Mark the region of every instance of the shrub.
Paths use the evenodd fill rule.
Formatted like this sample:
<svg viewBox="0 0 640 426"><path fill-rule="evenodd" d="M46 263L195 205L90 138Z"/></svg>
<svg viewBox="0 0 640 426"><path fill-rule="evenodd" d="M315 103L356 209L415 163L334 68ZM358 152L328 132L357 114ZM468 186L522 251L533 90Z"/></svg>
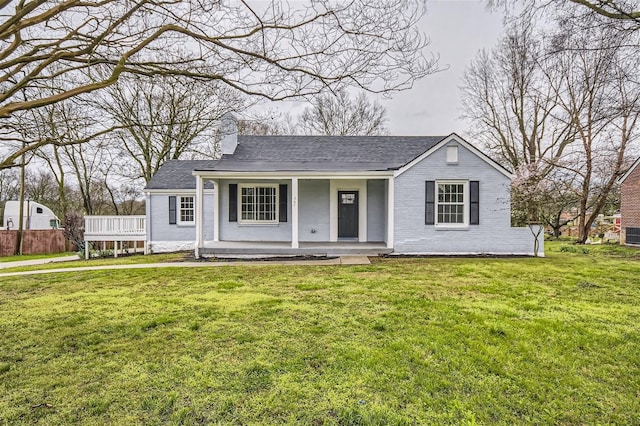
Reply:
<svg viewBox="0 0 640 426"><path fill-rule="evenodd" d="M65 238L72 242L76 246L80 252L84 252L84 220L83 216L75 212L70 212L65 215L64 220L64 229L63 231Z"/></svg>

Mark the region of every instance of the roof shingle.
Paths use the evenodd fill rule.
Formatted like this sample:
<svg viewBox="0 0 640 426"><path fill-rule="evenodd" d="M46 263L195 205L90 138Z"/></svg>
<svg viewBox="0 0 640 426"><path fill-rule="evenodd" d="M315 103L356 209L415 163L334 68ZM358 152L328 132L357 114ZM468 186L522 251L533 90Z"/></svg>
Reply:
<svg viewBox="0 0 640 426"><path fill-rule="evenodd" d="M419 156L443 140L447 136L249 136L239 135L237 149L233 155L225 155L219 160L172 160L163 165L147 185L146 189L195 189L195 179L192 175L193 170L208 171L266 172L289 171L373 171L396 170Z"/></svg>

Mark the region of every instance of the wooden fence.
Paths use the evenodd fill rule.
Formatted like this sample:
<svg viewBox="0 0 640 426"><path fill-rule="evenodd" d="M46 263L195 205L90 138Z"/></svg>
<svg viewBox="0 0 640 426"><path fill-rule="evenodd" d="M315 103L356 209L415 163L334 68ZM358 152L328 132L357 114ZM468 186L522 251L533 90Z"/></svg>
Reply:
<svg viewBox="0 0 640 426"><path fill-rule="evenodd" d="M60 253L67 251L67 243L62 230L50 229L52 230L27 230L23 231L23 254L37 254ZM0 256L9 256L13 255L17 252L18 230L0 230Z"/></svg>

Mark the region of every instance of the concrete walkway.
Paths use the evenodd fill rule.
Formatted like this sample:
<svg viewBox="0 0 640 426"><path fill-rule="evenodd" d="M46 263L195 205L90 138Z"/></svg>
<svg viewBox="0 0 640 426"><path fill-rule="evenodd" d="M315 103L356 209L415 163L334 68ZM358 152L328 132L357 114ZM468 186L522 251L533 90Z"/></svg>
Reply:
<svg viewBox="0 0 640 426"><path fill-rule="evenodd" d="M55 257L47 258L26 260L18 261L4 262L0 262L0 269L4 269L18 267L38 265L79 260L81 258L77 255L71 255L67 256Z"/></svg>
<svg viewBox="0 0 640 426"><path fill-rule="evenodd" d="M5 277L54 273L60 273L92 271L111 270L137 269L171 268L194 267L210 267L233 266L258 266L281 265L304 266L349 265L356 265L371 264L367 256L343 256L339 258L316 260L253 261L223 262L172 262L160 263L109 265L77 267L61 268L38 270L3 273L0 273L0 277ZM26 266L24 265L15 265L16 262L7 262L15 264L13 266Z"/></svg>

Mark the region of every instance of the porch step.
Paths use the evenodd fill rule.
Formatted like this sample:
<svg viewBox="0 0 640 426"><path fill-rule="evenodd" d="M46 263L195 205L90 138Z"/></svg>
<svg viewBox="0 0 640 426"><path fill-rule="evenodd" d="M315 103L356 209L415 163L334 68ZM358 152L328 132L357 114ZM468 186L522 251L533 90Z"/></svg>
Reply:
<svg viewBox="0 0 640 426"><path fill-rule="evenodd" d="M346 256L341 256L340 259L340 263L343 265L357 265L370 264L370 259L366 256L359 256L350 255Z"/></svg>
<svg viewBox="0 0 640 426"><path fill-rule="evenodd" d="M387 248L357 248L335 247L305 247L296 249L288 247L221 247L217 248L201 248L199 253L203 256L208 256L229 257L233 255L262 257L267 256L325 256L329 257L338 256L377 256L390 253L394 250Z"/></svg>

